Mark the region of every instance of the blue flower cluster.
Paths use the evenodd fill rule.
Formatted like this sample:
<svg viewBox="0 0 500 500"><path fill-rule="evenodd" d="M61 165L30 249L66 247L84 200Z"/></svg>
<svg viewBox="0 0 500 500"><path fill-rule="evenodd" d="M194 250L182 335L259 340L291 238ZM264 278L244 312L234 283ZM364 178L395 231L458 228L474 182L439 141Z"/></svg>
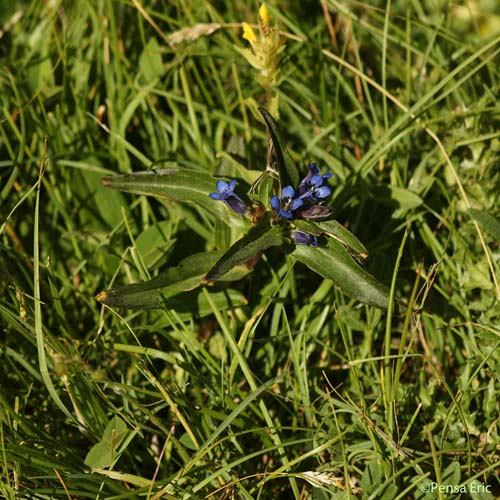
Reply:
<svg viewBox="0 0 500 500"><path fill-rule="evenodd" d="M331 194L331 189L325 182L331 177L331 173L321 175L318 167L313 162L309 167L309 172L300 183L296 190L291 186L283 187L279 196L273 196L269 202L276 216L283 219L290 220L297 216L301 218L314 219L323 218L329 215L332 209L319 203ZM237 182L233 179L228 183L221 180L217 181L216 186L217 191L209 194L212 199L222 201L235 212L241 215L245 214L247 208L245 204L234 191ZM295 243L318 247L317 236L298 230L292 232L292 237Z"/></svg>
<svg viewBox="0 0 500 500"><path fill-rule="evenodd" d="M331 193L331 188L324 183L331 177L331 173L321 175L317 166L314 163L309 166L309 171L306 177L300 183L297 189L297 194L293 186L287 186L282 189L280 198L274 195L271 200L271 205L278 217L289 219L294 218L294 212L298 211L297 216L305 218L317 218L322 211L325 215L330 212L330 208L317 205L320 201L328 197Z"/></svg>

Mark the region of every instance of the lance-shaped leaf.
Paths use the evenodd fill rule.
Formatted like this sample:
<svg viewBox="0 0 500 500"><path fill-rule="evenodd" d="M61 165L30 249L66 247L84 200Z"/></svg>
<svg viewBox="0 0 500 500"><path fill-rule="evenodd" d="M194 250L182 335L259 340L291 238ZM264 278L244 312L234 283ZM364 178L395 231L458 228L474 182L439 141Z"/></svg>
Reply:
<svg viewBox="0 0 500 500"><path fill-rule="evenodd" d="M336 239L342 243L347 249L349 253L362 262L366 261L369 256L368 252L365 246L360 242L356 236L343 226L337 220L331 220L313 223L308 221L299 220L295 220L294 225L300 230L318 236L322 234Z"/></svg>
<svg viewBox="0 0 500 500"><path fill-rule="evenodd" d="M311 247L303 245L297 245L291 255L320 275L331 280L336 285L346 294L360 301L380 308L387 309L389 302L389 293L387 287L366 271L349 255L341 243L332 238L328 238L326 247Z"/></svg>
<svg viewBox="0 0 500 500"><path fill-rule="evenodd" d="M248 233L235 243L217 262L207 274L204 281L213 281L223 279L228 272L236 266L243 264L247 262L261 252L273 246L280 246L289 241L289 230L282 226L271 226L269 220L264 219L260 224L251 228Z"/></svg>
<svg viewBox="0 0 500 500"><path fill-rule="evenodd" d="M278 128L274 119L270 113L262 107L257 108L267 124L268 132L270 136L273 148L274 154L280 177L281 185L284 186L298 186L299 182L299 175L296 166L290 161L286 161L280 144Z"/></svg>
<svg viewBox="0 0 500 500"><path fill-rule="evenodd" d="M152 196L182 202L192 202L200 205L219 219L234 226L244 224L245 219L232 213L225 205L210 198L209 193L214 191L216 179L209 174L198 170L174 167L165 169L136 172L128 174L105 177L101 180L104 186L121 191Z"/></svg>
<svg viewBox="0 0 500 500"><path fill-rule="evenodd" d="M122 286L117 288L100 292L96 297L97 301L112 307L122 307L136 309L158 308L163 306L165 300L183 292L193 289L200 285L204 276L214 265L221 256L223 252L203 252L187 257L176 266L168 269L149 281ZM244 266L236 266L222 278L226 281L231 281L240 279L250 271ZM175 307L176 302L172 301L170 306Z"/></svg>
<svg viewBox="0 0 500 500"><path fill-rule="evenodd" d="M368 257L368 251L365 246L361 243L357 237L337 221L335 220L330 220L326 221L322 221L317 224L326 234L335 238L357 254L362 258Z"/></svg>
<svg viewBox="0 0 500 500"><path fill-rule="evenodd" d="M176 323L184 321L188 321L195 316L201 318L205 317L214 313L214 304L217 311L224 311L231 308L243 306L247 304L247 300L241 292L231 289L227 289L210 292L210 303L206 298L205 294L200 292L201 289L184 292L168 298L164 298L161 294L161 288L151 293L142 295L142 298L136 295L129 297L125 294L122 298L122 302L114 306L140 310L166 308L177 311L175 317L171 317L169 321Z"/></svg>
<svg viewBox="0 0 500 500"><path fill-rule="evenodd" d="M223 311L231 308L245 306L248 302L246 298L241 292L231 289L225 288L222 290L209 292L209 301L201 289L188 292L172 297L166 301L166 305L170 308L175 310L179 317L185 321L192 318L195 315L201 318L215 313L214 308L218 311Z"/></svg>
<svg viewBox="0 0 500 500"><path fill-rule="evenodd" d="M121 301L113 306L123 308L141 310L167 308L176 311L176 316L169 319L176 324L179 321L187 321L191 319L195 316L201 318L205 317L214 313L213 304L219 312L232 308L247 305L247 300L243 294L238 291L231 289L218 290L210 292L210 303L204 293L200 293L201 288L184 292L168 298L163 297L161 288L147 294L141 296L135 295L128 296L125 294L121 297Z"/></svg>

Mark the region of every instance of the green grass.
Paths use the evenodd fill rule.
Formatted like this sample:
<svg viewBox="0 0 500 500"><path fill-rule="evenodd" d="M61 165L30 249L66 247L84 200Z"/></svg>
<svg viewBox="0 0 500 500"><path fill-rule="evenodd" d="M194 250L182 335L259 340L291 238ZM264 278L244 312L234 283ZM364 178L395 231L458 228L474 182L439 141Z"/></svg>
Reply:
<svg viewBox="0 0 500 500"><path fill-rule="evenodd" d="M251 111L250 99L265 105L266 94L234 45L247 46L237 22L256 22L258 5L241 2L17 1L0 5L0 334L1 338L0 401L0 496L7 498L331 499L336 498L458 498L458 492L423 492L427 484L469 489L461 498L492 499L500 494L500 206L497 199L500 188L500 12L494 3L471 1L468 8L453 2L326 2L328 17L318 2L275 1L268 7L287 37L279 85L280 127L289 155L303 172L310 161L333 173L331 203L336 218L363 242L373 258L368 270L391 288L392 296L408 304L407 311L384 311L356 302L277 248L267 253L248 277L225 288L236 307L231 307L222 287L205 287L183 295L178 307L147 311L115 310L101 306L94 296L102 290L150 278L195 252L226 249L234 236L234 229L215 221L206 211L193 205L115 192L101 185L103 176L148 169L173 161L217 175L240 176L227 154L239 153L253 171L266 165L266 128ZM199 23L221 23L216 32L169 46L168 35Z"/></svg>

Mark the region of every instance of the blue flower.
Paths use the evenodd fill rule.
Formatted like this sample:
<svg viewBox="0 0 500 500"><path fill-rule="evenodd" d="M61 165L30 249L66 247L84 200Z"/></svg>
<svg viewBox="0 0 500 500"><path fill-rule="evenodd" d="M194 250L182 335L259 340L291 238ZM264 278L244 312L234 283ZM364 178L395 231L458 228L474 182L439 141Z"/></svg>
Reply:
<svg viewBox="0 0 500 500"><path fill-rule="evenodd" d="M315 163L311 163L309 166L309 171L307 175L301 182L299 186L299 191L303 185L308 183L314 175L320 175L320 171L319 169ZM320 176L325 180L325 181L332 177L332 173L327 173Z"/></svg>
<svg viewBox="0 0 500 500"><path fill-rule="evenodd" d="M319 246L318 245L318 241L316 236L312 234L306 232L300 231L293 231L291 235L295 243L315 247Z"/></svg>
<svg viewBox="0 0 500 500"><path fill-rule="evenodd" d="M236 185L236 181L237 180L233 179L228 183L222 180L218 180L216 183L217 192L213 192L209 194L212 199L222 201L231 209L238 214L243 215L245 214L247 208L245 204L234 191Z"/></svg>
<svg viewBox="0 0 500 500"><path fill-rule="evenodd" d="M321 176L319 168L313 163L309 165L309 171L306 177L301 182L298 187L299 198L304 200L307 203L314 203L320 200L328 197L331 193L330 187L323 183L333 175L330 172Z"/></svg>
<svg viewBox="0 0 500 500"><path fill-rule="evenodd" d="M287 219L291 219L293 216L293 212L299 208L304 204L303 199L295 198L295 191L292 186L285 186L281 191L281 199L277 196L273 196L270 202L271 206L277 213L279 217Z"/></svg>

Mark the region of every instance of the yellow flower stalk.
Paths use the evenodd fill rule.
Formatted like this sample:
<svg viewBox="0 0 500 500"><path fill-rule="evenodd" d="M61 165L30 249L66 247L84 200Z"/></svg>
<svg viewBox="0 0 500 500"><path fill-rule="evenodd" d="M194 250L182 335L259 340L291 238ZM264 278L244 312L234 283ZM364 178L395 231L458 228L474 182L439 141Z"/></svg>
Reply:
<svg viewBox="0 0 500 500"><path fill-rule="evenodd" d="M271 26L272 19L266 5L262 3L258 11L259 31L258 36L253 28L246 22L242 22L243 33L242 37L250 43L250 48L244 48L236 47L249 63L253 67L258 71L258 79L262 86L268 91L279 82L279 65L281 54L284 48L284 44L280 35L277 25Z"/></svg>

